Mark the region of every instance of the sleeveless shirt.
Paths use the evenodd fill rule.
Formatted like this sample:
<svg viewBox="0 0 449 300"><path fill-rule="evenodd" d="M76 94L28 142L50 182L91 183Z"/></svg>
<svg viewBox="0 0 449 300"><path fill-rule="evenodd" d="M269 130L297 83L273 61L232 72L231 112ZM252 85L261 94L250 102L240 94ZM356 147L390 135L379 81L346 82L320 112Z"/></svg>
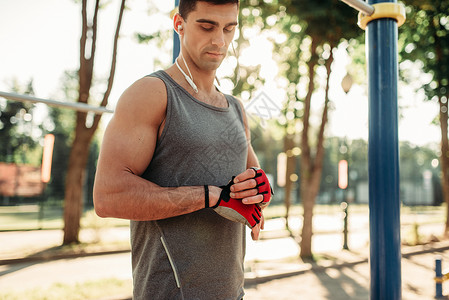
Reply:
<svg viewBox="0 0 449 300"><path fill-rule="evenodd" d="M245 240L245 226L239 223L230 221L220 216L211 207L176 217L153 221L131 221L131 240L134 289L134 299L241 299L243 295ZM141 177L164 187L213 185L218 186L225 185L234 176L244 171L247 164L247 142L243 120L243 113L239 102L231 96L225 95L229 107L221 108L209 105L196 99L177 83L165 71L158 71L148 76L159 78L165 83L167 94L166 122L160 137L157 142L152 160Z"/></svg>

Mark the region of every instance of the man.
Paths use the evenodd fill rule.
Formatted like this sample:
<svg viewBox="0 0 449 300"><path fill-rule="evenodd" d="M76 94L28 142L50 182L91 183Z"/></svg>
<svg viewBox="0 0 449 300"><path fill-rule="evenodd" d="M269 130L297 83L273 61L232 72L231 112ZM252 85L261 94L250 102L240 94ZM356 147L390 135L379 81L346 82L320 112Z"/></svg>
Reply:
<svg viewBox="0 0 449 300"><path fill-rule="evenodd" d="M106 130L99 158L94 189L94 201L97 214L102 217L131 219L131 244L135 299L241 299L243 295L243 263L245 248L245 224L252 228L252 236L256 241L263 226L263 216L259 208L269 203L271 196L268 181L259 164L251 145L247 121L241 103L231 96L223 95L214 86L215 72L223 60L234 35L237 24L239 5L238 0L209 1L205 0L180 0L179 13L174 16L174 27L180 36L181 52L175 64L164 71L159 71L137 81L124 92L117 105L115 113Z"/></svg>

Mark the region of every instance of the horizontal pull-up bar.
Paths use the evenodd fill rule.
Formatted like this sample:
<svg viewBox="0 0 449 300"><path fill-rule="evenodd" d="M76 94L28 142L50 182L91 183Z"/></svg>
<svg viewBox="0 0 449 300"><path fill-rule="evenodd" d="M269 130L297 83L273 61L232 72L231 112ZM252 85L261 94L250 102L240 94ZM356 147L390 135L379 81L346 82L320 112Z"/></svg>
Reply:
<svg viewBox="0 0 449 300"><path fill-rule="evenodd" d="M360 0L340 0L343 2L359 11L368 16L370 16L374 13L375 9L374 7L368 4L364 1Z"/></svg>
<svg viewBox="0 0 449 300"><path fill-rule="evenodd" d="M27 95L20 95L20 94L1 92L0 90L0 96L7 99L21 102L42 103L52 106L59 107L67 108L83 112L92 112L96 114L113 113L113 110L108 109L105 107L100 107L92 106L84 103L74 102L76 103L65 102L47 99L38 98Z"/></svg>

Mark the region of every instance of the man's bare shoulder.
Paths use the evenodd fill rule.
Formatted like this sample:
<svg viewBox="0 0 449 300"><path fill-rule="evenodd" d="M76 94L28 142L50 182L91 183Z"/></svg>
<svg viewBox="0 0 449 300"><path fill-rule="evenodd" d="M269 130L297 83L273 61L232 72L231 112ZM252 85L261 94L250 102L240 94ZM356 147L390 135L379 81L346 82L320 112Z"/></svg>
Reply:
<svg viewBox="0 0 449 300"><path fill-rule="evenodd" d="M164 118L167 104L167 96L166 87L164 83L161 79L153 77L143 77L135 82L124 91L117 104L116 111L116 115L120 116L120 115L124 114L129 116L131 114L135 118L143 117L144 118L159 119Z"/></svg>
<svg viewBox="0 0 449 300"><path fill-rule="evenodd" d="M167 94L165 84L161 79L153 77L143 77L135 82L124 91L119 100L117 106L124 105L122 106L127 106L131 105L137 109L149 106L166 103Z"/></svg>

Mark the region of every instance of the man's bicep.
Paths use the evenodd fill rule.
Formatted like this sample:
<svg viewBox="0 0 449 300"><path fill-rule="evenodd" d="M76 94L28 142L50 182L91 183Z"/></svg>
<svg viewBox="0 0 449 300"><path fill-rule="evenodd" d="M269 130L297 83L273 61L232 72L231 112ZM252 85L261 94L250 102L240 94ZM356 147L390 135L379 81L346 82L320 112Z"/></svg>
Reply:
<svg viewBox="0 0 449 300"><path fill-rule="evenodd" d="M138 81L124 92L117 105L116 111L106 130L100 154L99 165L111 171L114 175L124 170L139 175L143 173L151 160L153 155L157 140L159 128L165 117L166 105L166 96L164 84L159 80L152 78L145 78ZM105 161L109 164L104 167L101 161ZM152 91L151 94L147 91Z"/></svg>
<svg viewBox="0 0 449 300"><path fill-rule="evenodd" d="M143 173L151 160L157 140L157 128L153 128L137 124L133 126L133 122L123 122L117 119L112 119L105 133L101 149L99 165L112 174L116 174L122 171L127 171L134 174L139 175Z"/></svg>

